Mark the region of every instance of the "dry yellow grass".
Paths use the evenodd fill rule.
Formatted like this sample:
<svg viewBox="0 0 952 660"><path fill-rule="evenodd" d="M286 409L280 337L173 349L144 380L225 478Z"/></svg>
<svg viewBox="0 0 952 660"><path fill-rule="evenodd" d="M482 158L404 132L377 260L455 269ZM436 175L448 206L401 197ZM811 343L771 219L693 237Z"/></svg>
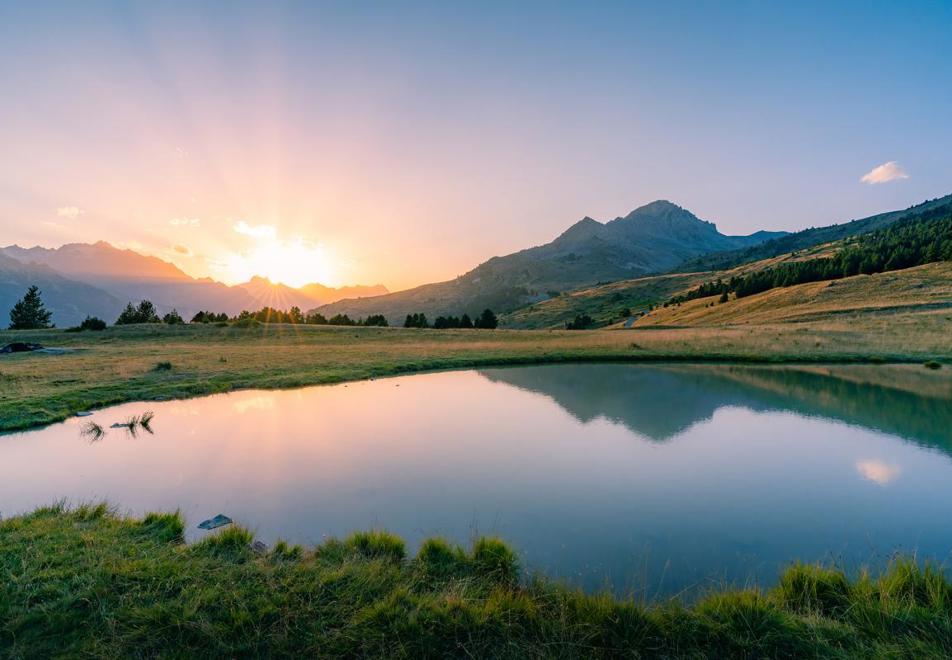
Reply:
<svg viewBox="0 0 952 660"><path fill-rule="evenodd" d="M948 350L952 345L952 263L940 262L899 271L857 276L839 280L816 282L774 289L755 295L719 303L716 296L688 301L680 305L657 309L639 320L635 327L759 325L777 323L824 321L836 325L838 319L847 323L860 322L866 327L881 332L891 332L890 323L900 323L907 331L914 331L920 320L923 329L933 325L941 330L944 324ZM916 337L910 337L910 342L915 343Z"/></svg>
<svg viewBox="0 0 952 660"><path fill-rule="evenodd" d="M0 344L16 340L72 349L64 354L15 354L0 356L0 431L56 421L84 409L126 401L190 396L241 388L277 388L336 382L424 370L510 364L597 360L652 360L800 362L899 361L949 360L952 356L949 317L952 311L911 312L899 310L885 317L872 313L834 314L800 323L764 323L668 328L655 326L625 331L523 331L423 330L274 325L246 328L203 326L118 326L99 333L67 333L59 330L0 332ZM158 363L170 362L170 369L156 369Z"/></svg>

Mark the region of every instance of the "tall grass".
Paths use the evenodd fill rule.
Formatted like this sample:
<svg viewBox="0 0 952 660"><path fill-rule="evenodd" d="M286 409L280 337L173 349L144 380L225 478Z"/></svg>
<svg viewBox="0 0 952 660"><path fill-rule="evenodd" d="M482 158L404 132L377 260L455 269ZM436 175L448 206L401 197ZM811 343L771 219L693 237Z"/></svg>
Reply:
<svg viewBox="0 0 952 660"><path fill-rule="evenodd" d="M878 575L865 573L853 580L837 569L799 564L789 567L772 590L719 590L688 604L674 600L645 604L604 594L588 595L544 578L520 579L513 551L499 539L479 539L469 550L431 538L410 558L401 539L385 532L368 532L326 542L309 551L280 542L263 555L252 551L253 533L238 526L226 528L193 545L183 545L184 522L178 513L152 514L142 519L120 518L105 504L68 508L61 503L0 522L0 654L12 657L158 657L491 657L495 658L590 657L738 658L937 658L952 655L952 585L939 568L900 558Z"/></svg>

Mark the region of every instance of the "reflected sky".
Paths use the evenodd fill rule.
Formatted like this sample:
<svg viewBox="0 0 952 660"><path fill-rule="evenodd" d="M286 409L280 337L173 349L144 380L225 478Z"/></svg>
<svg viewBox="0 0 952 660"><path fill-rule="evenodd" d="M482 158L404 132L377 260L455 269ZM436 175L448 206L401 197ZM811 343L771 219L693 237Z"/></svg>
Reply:
<svg viewBox="0 0 952 660"><path fill-rule="evenodd" d="M311 544L358 529L387 528L405 537L413 549L423 537L439 534L465 544L476 534L498 534L515 545L527 565L592 589L643 590L650 597L723 581L771 583L780 566L794 559L836 561L849 568L882 561L895 550L946 560L952 547L952 462L942 449L861 425L855 415L807 415L793 394L786 401L776 388L756 387L709 366L561 365L440 373L286 391L248 391L181 401L126 404L32 432L0 436L0 513L6 517L64 498L74 502L104 499L131 513L180 509L187 519L189 539L201 538L197 523L220 512L233 517L269 543L279 538ZM105 427L147 410L154 411L153 435L111 429L96 443L80 435L89 418ZM840 410L856 411L855 401L843 401ZM823 405L836 407L828 391Z"/></svg>

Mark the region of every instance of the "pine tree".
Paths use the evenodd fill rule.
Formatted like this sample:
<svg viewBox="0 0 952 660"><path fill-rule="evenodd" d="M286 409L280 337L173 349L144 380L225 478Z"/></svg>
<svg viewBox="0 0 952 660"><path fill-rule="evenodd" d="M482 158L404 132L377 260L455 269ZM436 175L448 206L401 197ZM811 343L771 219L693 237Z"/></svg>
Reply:
<svg viewBox="0 0 952 660"><path fill-rule="evenodd" d="M24 297L14 305L10 312L10 329L36 329L52 327L50 322L52 314L43 304L38 287L34 285L30 287Z"/></svg>

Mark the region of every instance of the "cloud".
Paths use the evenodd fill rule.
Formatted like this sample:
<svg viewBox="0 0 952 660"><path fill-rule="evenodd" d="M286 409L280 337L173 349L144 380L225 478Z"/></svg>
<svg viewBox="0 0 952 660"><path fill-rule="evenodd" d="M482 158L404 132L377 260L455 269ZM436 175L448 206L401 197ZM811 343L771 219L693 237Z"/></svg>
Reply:
<svg viewBox="0 0 952 660"><path fill-rule="evenodd" d="M889 161L874 168L860 179L863 182L872 185L886 183L892 181L909 178L908 174L902 169L896 161Z"/></svg>
<svg viewBox="0 0 952 660"><path fill-rule="evenodd" d="M863 460L856 463L857 472L866 479L879 485L884 486L895 480L901 474L901 468L896 465L888 464L879 460Z"/></svg>
<svg viewBox="0 0 952 660"><path fill-rule="evenodd" d="M201 220L198 218L174 218L169 221L170 225L177 227L199 227L201 224Z"/></svg>
<svg viewBox="0 0 952 660"><path fill-rule="evenodd" d="M58 217L75 218L85 213L84 210L76 206L64 206L56 209L56 214Z"/></svg>
<svg viewBox="0 0 952 660"><path fill-rule="evenodd" d="M247 236L258 239L268 239L275 240L277 237L277 229L271 225L250 225L242 220L237 223L233 226L233 230L238 233Z"/></svg>
<svg viewBox="0 0 952 660"><path fill-rule="evenodd" d="M178 244L173 246L174 251L181 254L189 256L193 253L185 246Z"/></svg>

